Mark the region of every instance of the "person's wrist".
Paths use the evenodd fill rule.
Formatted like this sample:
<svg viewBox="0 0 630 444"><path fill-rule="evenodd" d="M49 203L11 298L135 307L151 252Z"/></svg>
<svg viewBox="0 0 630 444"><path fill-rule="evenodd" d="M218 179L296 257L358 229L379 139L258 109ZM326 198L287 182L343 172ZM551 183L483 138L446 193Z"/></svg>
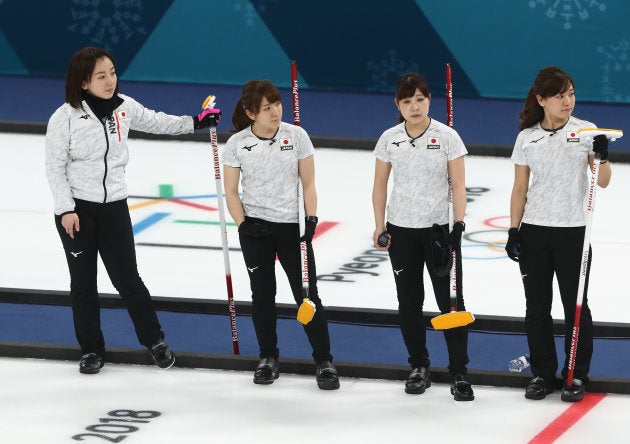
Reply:
<svg viewBox="0 0 630 444"><path fill-rule="evenodd" d="M317 223L318 223L318 217L316 216L307 216L306 219L306 221Z"/></svg>

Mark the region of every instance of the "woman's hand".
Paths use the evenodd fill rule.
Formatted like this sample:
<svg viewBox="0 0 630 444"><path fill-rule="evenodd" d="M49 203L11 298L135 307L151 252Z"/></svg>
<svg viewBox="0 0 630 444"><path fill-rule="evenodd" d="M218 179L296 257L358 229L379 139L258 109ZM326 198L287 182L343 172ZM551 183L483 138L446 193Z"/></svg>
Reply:
<svg viewBox="0 0 630 444"><path fill-rule="evenodd" d="M62 216L61 220L61 224L68 235L73 239L75 232L79 232L80 230L79 218L77 214L73 212L74 213L68 213Z"/></svg>
<svg viewBox="0 0 630 444"><path fill-rule="evenodd" d="M374 247L380 250L388 250L391 242L391 238L384 227L377 227L373 235L373 241Z"/></svg>

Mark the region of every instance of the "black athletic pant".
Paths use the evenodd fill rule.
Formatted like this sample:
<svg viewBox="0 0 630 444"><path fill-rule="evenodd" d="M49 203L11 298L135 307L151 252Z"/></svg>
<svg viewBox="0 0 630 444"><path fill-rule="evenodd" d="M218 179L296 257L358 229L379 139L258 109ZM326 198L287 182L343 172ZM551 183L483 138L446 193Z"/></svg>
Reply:
<svg viewBox="0 0 630 444"><path fill-rule="evenodd" d="M530 352L532 372L535 376L539 376L553 380L558 368L558 362L553 333L553 320L551 314L553 295L553 277L555 273L564 310L565 326L565 360L561 375L566 378L573 328L585 227L574 227L564 228L540 226L522 223L519 234L522 251L519 262L525 290L526 304L525 324ZM589 259L584 290L577 350L573 377L580 379L587 379L593 352L593 329L591 313L587 299L588 277L590 273L591 255L589 246Z"/></svg>
<svg viewBox="0 0 630 444"><path fill-rule="evenodd" d="M430 367L429 353L426 344L426 325L423 315L423 306L425 297L423 275L425 262L431 259L431 228L420 229L400 227L387 223L387 229L391 237L389 252L397 290L399 319L401 332L409 354L408 362L413 367ZM468 334L468 326L443 330L448 350L449 358L448 370L452 374L466 374L469 360L467 352ZM449 277L437 277L431 266L427 266L437 303L441 313L450 313L450 300ZM458 290L458 311L465 311L465 307L460 283ZM457 254L457 264L458 280L461 284L461 254Z"/></svg>
<svg viewBox="0 0 630 444"><path fill-rule="evenodd" d="M252 316L260 351L260 357L279 357L276 328L277 318L275 299L277 287L275 269L276 255L287 276L295 300L298 305L302 303L301 257L299 242L299 227L297 223L273 223L255 219L261 223L268 224L270 231L265 237L255 237L239 235L242 252L249 275L252 294ZM308 243L307 250L309 273L309 298L316 306L315 317L304 328L313 350L312 356L317 363L326 360L332 360L327 320L324 308L318 294L316 279L316 269L312 245Z"/></svg>
<svg viewBox="0 0 630 444"><path fill-rule="evenodd" d="M100 308L97 287L97 257L99 253L112 282L126 304L140 343L146 347L150 347L164 337L151 297L138 273L136 259L133 231L126 199L114 202L102 204L75 199L75 210L79 218L80 231L76 232L73 239L67 234L61 224L61 216L55 216L56 226L66 254L71 280L71 293L73 316L76 336L83 354L93 352L104 354L105 345L100 322Z"/></svg>

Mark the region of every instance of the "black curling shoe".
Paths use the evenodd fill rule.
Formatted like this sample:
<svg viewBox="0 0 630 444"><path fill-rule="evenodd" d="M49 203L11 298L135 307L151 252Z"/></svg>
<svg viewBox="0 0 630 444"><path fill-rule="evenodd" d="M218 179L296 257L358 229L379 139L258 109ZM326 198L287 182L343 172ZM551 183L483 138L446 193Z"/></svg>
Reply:
<svg viewBox="0 0 630 444"><path fill-rule="evenodd" d="M104 365L104 361L101 355L94 353L87 353L82 356L79 365L79 369L80 373L85 374L97 374Z"/></svg>
<svg viewBox="0 0 630 444"><path fill-rule="evenodd" d="M417 368L413 368L410 374L407 379L405 386L405 392L409 394L421 394L425 392L426 388L431 386L430 372L428 368L424 367Z"/></svg>
<svg viewBox="0 0 630 444"><path fill-rule="evenodd" d="M150 352L152 357L154 361L157 366L163 369L167 369L173 366L175 361L175 357L172 351L169 347L164 340L160 340L150 348Z"/></svg>
<svg viewBox="0 0 630 444"><path fill-rule="evenodd" d="M336 368L332 362L326 360L321 362L317 364L316 373L316 379L319 389L324 390L334 390L339 389L340 385L338 374Z"/></svg>
<svg viewBox="0 0 630 444"><path fill-rule="evenodd" d="M549 394L553 392L552 383L544 378L539 376L532 378L527 386L525 392L525 398L533 400L541 400L545 398Z"/></svg>
<svg viewBox="0 0 630 444"><path fill-rule="evenodd" d="M451 386L451 393L453 396L455 401L470 401L474 400L474 393L471 384L467 382L462 374L455 374L453 378Z"/></svg>
<svg viewBox="0 0 630 444"><path fill-rule="evenodd" d="M266 384L264 385L272 384L279 376L279 363L277 358L273 357L268 357L261 359L258 365L254 374L253 382L256 384Z"/></svg>
<svg viewBox="0 0 630 444"><path fill-rule="evenodd" d="M561 400L567 402L576 402L580 401L584 398L585 392L585 386L582 380L574 378L571 386L564 385L562 389L561 396Z"/></svg>

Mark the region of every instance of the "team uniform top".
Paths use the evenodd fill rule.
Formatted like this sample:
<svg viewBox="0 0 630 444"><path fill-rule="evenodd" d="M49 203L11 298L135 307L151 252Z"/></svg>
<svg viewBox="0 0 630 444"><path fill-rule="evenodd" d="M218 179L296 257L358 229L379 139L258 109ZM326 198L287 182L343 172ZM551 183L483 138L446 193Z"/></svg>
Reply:
<svg viewBox="0 0 630 444"><path fill-rule="evenodd" d="M222 164L241 169L242 201L245 215L277 223L298 223L298 161L314 154L314 148L306 131L300 127L282 122L274 138L269 139L261 138L252 133L251 126L231 136L226 144Z"/></svg>
<svg viewBox="0 0 630 444"><path fill-rule="evenodd" d="M412 228L423 228L430 227L435 223L448 224L448 169L447 162L467 154L465 145L455 130L431 118L430 123L426 131L416 139L411 138L406 131L404 122L385 131L379 139L374 150L374 155L381 161L391 163L393 178L393 190L387 206L387 221L396 226Z"/></svg>
<svg viewBox="0 0 630 444"><path fill-rule="evenodd" d="M113 202L127 198L127 187L125 181L125 170L129 156L127 143L128 133L130 129L157 134L181 134L194 132L193 119L189 116L173 116L147 109L132 98L118 93L124 102L114 110L112 116L103 123L92 111L86 102L82 101L82 108L76 109L66 102L53 113L48 123L45 143L46 161L46 173L54 198L55 214L58 215L75 210L74 198L99 203Z"/></svg>
<svg viewBox="0 0 630 444"><path fill-rule="evenodd" d="M576 131L583 128L596 127L593 123L571 117L562 128L555 131L545 130L538 124L521 131L516 140L511 159L516 165L529 166L531 177L522 222L535 225L555 227L576 227L585 225L585 206L588 193L588 157L592 152L592 138L581 138Z"/></svg>

